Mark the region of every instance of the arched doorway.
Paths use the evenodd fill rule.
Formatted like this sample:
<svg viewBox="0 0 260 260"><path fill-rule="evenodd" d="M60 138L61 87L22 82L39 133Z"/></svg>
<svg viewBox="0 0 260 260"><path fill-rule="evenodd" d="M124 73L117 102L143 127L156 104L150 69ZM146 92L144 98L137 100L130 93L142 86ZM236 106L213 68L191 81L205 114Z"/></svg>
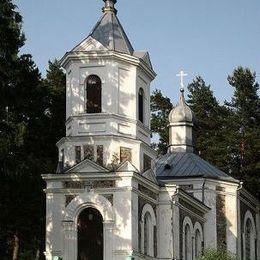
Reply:
<svg viewBox="0 0 260 260"><path fill-rule="evenodd" d="M77 225L78 248L78 255L77 260L103 260L103 220L101 215L97 209L91 208L85 208L79 215Z"/></svg>

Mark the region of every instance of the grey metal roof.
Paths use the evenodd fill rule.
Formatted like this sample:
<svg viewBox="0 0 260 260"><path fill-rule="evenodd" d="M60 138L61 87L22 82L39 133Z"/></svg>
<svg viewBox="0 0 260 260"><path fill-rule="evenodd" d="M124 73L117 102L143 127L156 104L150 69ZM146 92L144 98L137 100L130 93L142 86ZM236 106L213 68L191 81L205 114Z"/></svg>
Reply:
<svg viewBox="0 0 260 260"><path fill-rule="evenodd" d="M112 12L108 11L109 12L104 12L104 14L101 18L97 23L90 34L88 35L90 36L99 42L105 47L110 50L111 50L132 55L134 51L134 50L126 34L115 13L116 12Z"/></svg>
<svg viewBox="0 0 260 260"><path fill-rule="evenodd" d="M156 161L155 166L156 177L159 179L162 178L170 178L193 177L203 177L216 178L234 180L234 179L225 173L193 153L178 152L176 153L169 153L163 156Z"/></svg>

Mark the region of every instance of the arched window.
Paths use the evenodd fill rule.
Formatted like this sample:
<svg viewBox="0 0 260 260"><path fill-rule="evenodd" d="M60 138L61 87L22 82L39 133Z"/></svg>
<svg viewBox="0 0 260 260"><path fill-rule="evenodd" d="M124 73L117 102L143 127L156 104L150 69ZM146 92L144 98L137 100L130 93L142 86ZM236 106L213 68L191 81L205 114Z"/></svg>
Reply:
<svg viewBox="0 0 260 260"><path fill-rule="evenodd" d="M191 221L189 217L185 217L183 223L183 259L188 260L192 260L192 238L193 226Z"/></svg>
<svg viewBox="0 0 260 260"><path fill-rule="evenodd" d="M101 113L102 108L101 107L101 97L102 93L101 80L97 75L91 75L87 78L86 83L86 100L87 98L86 106L86 112L89 113Z"/></svg>
<svg viewBox="0 0 260 260"><path fill-rule="evenodd" d="M156 220L153 208L150 204L145 204L142 210L141 221L141 252L145 254L153 257L155 250L154 252L155 241L154 243L155 232Z"/></svg>
<svg viewBox="0 0 260 260"><path fill-rule="evenodd" d="M140 88L138 94L138 116L139 122L140 120L143 124L144 120L144 92L142 88Z"/></svg>
<svg viewBox="0 0 260 260"><path fill-rule="evenodd" d="M249 260L253 258L251 256L253 252L252 251L252 244L253 240L252 235L253 233L251 220L249 219L247 219L245 229L245 248L246 260Z"/></svg>
<svg viewBox="0 0 260 260"><path fill-rule="evenodd" d="M145 216L144 217L144 254L149 255L149 248L153 245L150 245L150 243L149 239L151 235L152 234L149 234L151 230L149 230L151 226L151 216L149 212L146 212Z"/></svg>
<svg viewBox="0 0 260 260"><path fill-rule="evenodd" d="M194 226L194 247L193 247L195 259L196 259L201 255L202 251L203 236L203 232L201 224L198 222L196 222Z"/></svg>
<svg viewBox="0 0 260 260"><path fill-rule="evenodd" d="M196 259L200 256L202 249L202 240L200 231L197 229L195 232L195 259Z"/></svg>
<svg viewBox="0 0 260 260"><path fill-rule="evenodd" d="M256 231L254 220L252 215L251 212L247 211L245 215L244 222L244 223L243 246L244 254L243 252L244 258L246 260L255 260L256 258L256 249L255 245Z"/></svg>
<svg viewBox="0 0 260 260"><path fill-rule="evenodd" d="M102 260L103 258L103 220L101 214L96 209L92 208L85 208L80 214L78 218L77 226L78 242L78 256L77 260L97 260L95 259Z"/></svg>

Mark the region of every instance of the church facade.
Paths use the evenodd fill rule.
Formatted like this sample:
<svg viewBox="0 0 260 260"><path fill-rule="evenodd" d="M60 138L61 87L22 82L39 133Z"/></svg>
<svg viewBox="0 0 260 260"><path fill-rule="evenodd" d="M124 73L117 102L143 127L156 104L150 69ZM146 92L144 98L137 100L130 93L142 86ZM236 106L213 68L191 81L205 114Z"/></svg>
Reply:
<svg viewBox="0 0 260 260"><path fill-rule="evenodd" d="M195 116L185 101L182 89L179 102L169 115L169 130L170 136L168 153L158 159L150 144L150 84L156 75L153 69L148 52L134 50L117 17L116 0L104 0L103 15L87 38L70 51L65 54L61 61L62 65L66 72L66 136L57 143L59 154L57 173L43 175L46 185L46 259L80 260L171 259L180 259L187 260L196 259L206 248L224 248L244 260L260 260L260 202L242 187L241 183L202 159L194 153L194 132Z"/></svg>

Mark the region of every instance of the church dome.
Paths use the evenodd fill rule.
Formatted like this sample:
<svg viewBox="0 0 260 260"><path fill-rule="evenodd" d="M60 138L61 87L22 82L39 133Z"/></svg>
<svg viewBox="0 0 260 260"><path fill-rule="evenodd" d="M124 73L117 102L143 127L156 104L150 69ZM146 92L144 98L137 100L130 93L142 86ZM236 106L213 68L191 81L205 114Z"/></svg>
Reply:
<svg viewBox="0 0 260 260"><path fill-rule="evenodd" d="M180 99L176 107L172 109L170 113L169 114L169 122L172 123L187 122L191 123L195 123L196 121L195 115L188 105L186 104L184 96L184 91L185 90L181 89L181 94Z"/></svg>

